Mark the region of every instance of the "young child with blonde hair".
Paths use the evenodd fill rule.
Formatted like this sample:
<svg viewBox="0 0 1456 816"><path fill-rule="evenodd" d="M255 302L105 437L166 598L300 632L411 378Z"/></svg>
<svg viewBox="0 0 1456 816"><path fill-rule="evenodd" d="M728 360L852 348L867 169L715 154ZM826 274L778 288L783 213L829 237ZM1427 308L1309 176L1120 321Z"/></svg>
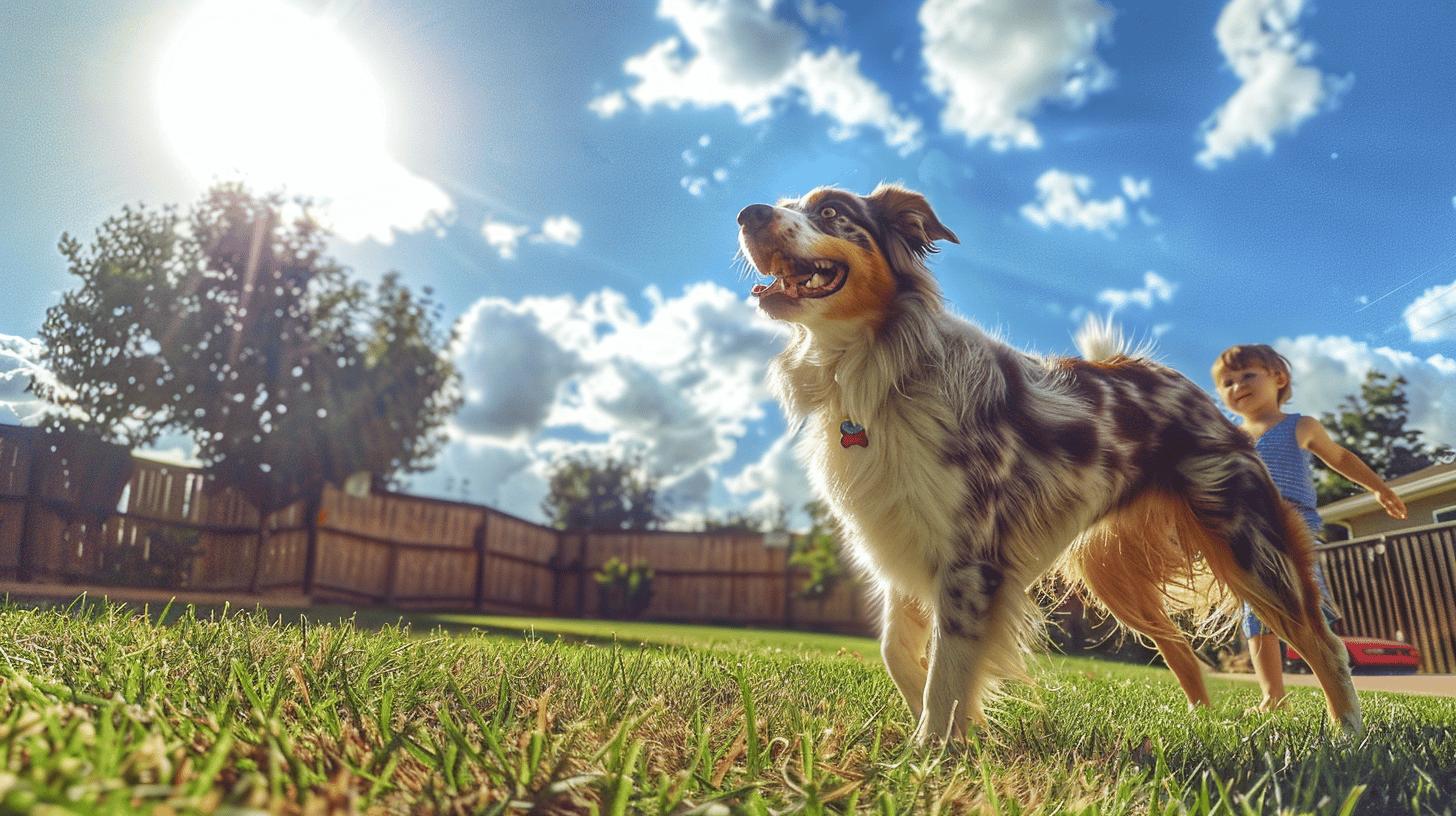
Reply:
<svg viewBox="0 0 1456 816"><path fill-rule="evenodd" d="M1315 508L1316 496L1310 471L1309 453L1316 455L1331 469L1376 494L1381 505L1392 518L1406 518L1406 506L1388 485L1355 454L1333 441L1316 417L1284 413L1282 406L1292 397L1292 374L1288 360L1268 345L1235 345L1222 352L1211 369L1218 394L1228 408L1242 419L1241 429L1250 436L1282 497L1296 508L1320 544L1324 526ZM1248 640L1251 660L1263 693L1258 711L1269 711L1281 706L1285 696L1282 669L1282 651L1277 638L1245 604L1243 630ZM1326 616L1332 621L1337 618L1330 606L1324 578L1316 562L1315 579L1325 599Z"/></svg>

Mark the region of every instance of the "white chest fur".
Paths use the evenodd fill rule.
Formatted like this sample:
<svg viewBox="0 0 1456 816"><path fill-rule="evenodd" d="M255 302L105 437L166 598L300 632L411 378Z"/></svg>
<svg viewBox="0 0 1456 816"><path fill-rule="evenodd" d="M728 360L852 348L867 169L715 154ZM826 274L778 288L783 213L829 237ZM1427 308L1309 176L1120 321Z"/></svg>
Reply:
<svg viewBox="0 0 1456 816"><path fill-rule="evenodd" d="M942 460L944 428L930 418L891 402L865 428L868 446L843 446L840 424L845 418L821 409L807 424L800 450L817 489L842 523L853 557L874 577L904 594L929 600L933 597L935 572L952 558L956 517L965 490L962 476Z"/></svg>

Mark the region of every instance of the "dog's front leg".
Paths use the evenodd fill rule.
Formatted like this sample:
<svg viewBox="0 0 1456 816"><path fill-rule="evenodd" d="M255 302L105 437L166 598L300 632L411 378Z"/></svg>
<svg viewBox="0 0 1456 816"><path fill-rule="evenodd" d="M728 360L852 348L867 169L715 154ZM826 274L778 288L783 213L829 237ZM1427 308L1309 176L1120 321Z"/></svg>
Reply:
<svg viewBox="0 0 1456 816"><path fill-rule="evenodd" d="M980 692L985 680L984 667L988 641L994 639L990 626L1007 624L995 616L996 602L1004 583L1002 571L992 560L965 557L941 573L934 613L934 638L924 699L924 709L915 737L920 744L941 737L964 738L968 720L983 720Z"/></svg>
<svg viewBox="0 0 1456 816"><path fill-rule="evenodd" d="M917 723L922 713L924 692L927 677L925 660L930 633L930 622L928 614L919 602L889 590L886 596L882 622L881 641L881 654L891 677L904 697Z"/></svg>

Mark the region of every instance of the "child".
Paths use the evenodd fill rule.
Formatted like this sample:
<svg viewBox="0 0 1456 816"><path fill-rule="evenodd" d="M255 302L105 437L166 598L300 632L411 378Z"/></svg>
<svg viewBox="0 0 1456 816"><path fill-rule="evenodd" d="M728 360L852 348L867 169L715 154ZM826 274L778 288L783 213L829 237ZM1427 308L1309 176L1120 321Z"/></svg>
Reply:
<svg viewBox="0 0 1456 816"><path fill-rule="evenodd" d="M1229 409L1243 419L1241 427L1255 442L1256 447L1282 497L1299 511L1319 544L1323 523L1315 509L1316 497L1311 478L1308 453L1312 452L1333 470L1376 494L1381 505L1392 518L1405 519L1407 510L1401 499L1357 456L1332 440L1317 418L1285 413L1280 408L1293 396L1289 361L1268 345L1236 345L1224 351L1213 365L1212 374L1218 393ZM1281 706L1285 696L1282 672L1282 652L1277 636L1269 632L1246 603L1243 629L1249 643L1251 661L1264 694L1257 710L1270 711ZM1323 596L1329 594L1317 562L1314 576ZM1335 617L1326 605L1326 616L1333 621Z"/></svg>

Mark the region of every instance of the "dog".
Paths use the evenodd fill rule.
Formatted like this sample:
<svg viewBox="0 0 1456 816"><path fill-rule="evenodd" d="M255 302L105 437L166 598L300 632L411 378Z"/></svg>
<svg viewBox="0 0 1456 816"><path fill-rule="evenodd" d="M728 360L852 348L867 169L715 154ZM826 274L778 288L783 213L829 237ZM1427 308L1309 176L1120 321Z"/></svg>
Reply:
<svg viewBox="0 0 1456 816"><path fill-rule="evenodd" d="M791 337L770 368L770 385L785 410L814 490L834 513L854 560L874 581L882 598L881 651L887 670L916 718L916 741L962 737L985 720L985 706L1005 678L1025 678L1023 657L1044 628L1044 616L1029 590L1053 568L1102 603L1124 625L1152 639L1193 705L1208 704L1200 662L1170 613L1199 577L1211 575L1307 657L1325 692L1330 717L1348 733L1361 730L1361 713L1341 644L1324 621L1312 572L1312 541L1304 524L1280 496L1248 438L1221 414L1209 396L1180 374L1128 348L1110 324L1090 323L1077 335L1082 358L1036 356L1013 349L947 309L926 261L940 242L960 243L919 192L884 183L866 197L828 186L773 205L751 204L738 214L741 251L765 280L751 291L764 313L791 326Z"/></svg>

